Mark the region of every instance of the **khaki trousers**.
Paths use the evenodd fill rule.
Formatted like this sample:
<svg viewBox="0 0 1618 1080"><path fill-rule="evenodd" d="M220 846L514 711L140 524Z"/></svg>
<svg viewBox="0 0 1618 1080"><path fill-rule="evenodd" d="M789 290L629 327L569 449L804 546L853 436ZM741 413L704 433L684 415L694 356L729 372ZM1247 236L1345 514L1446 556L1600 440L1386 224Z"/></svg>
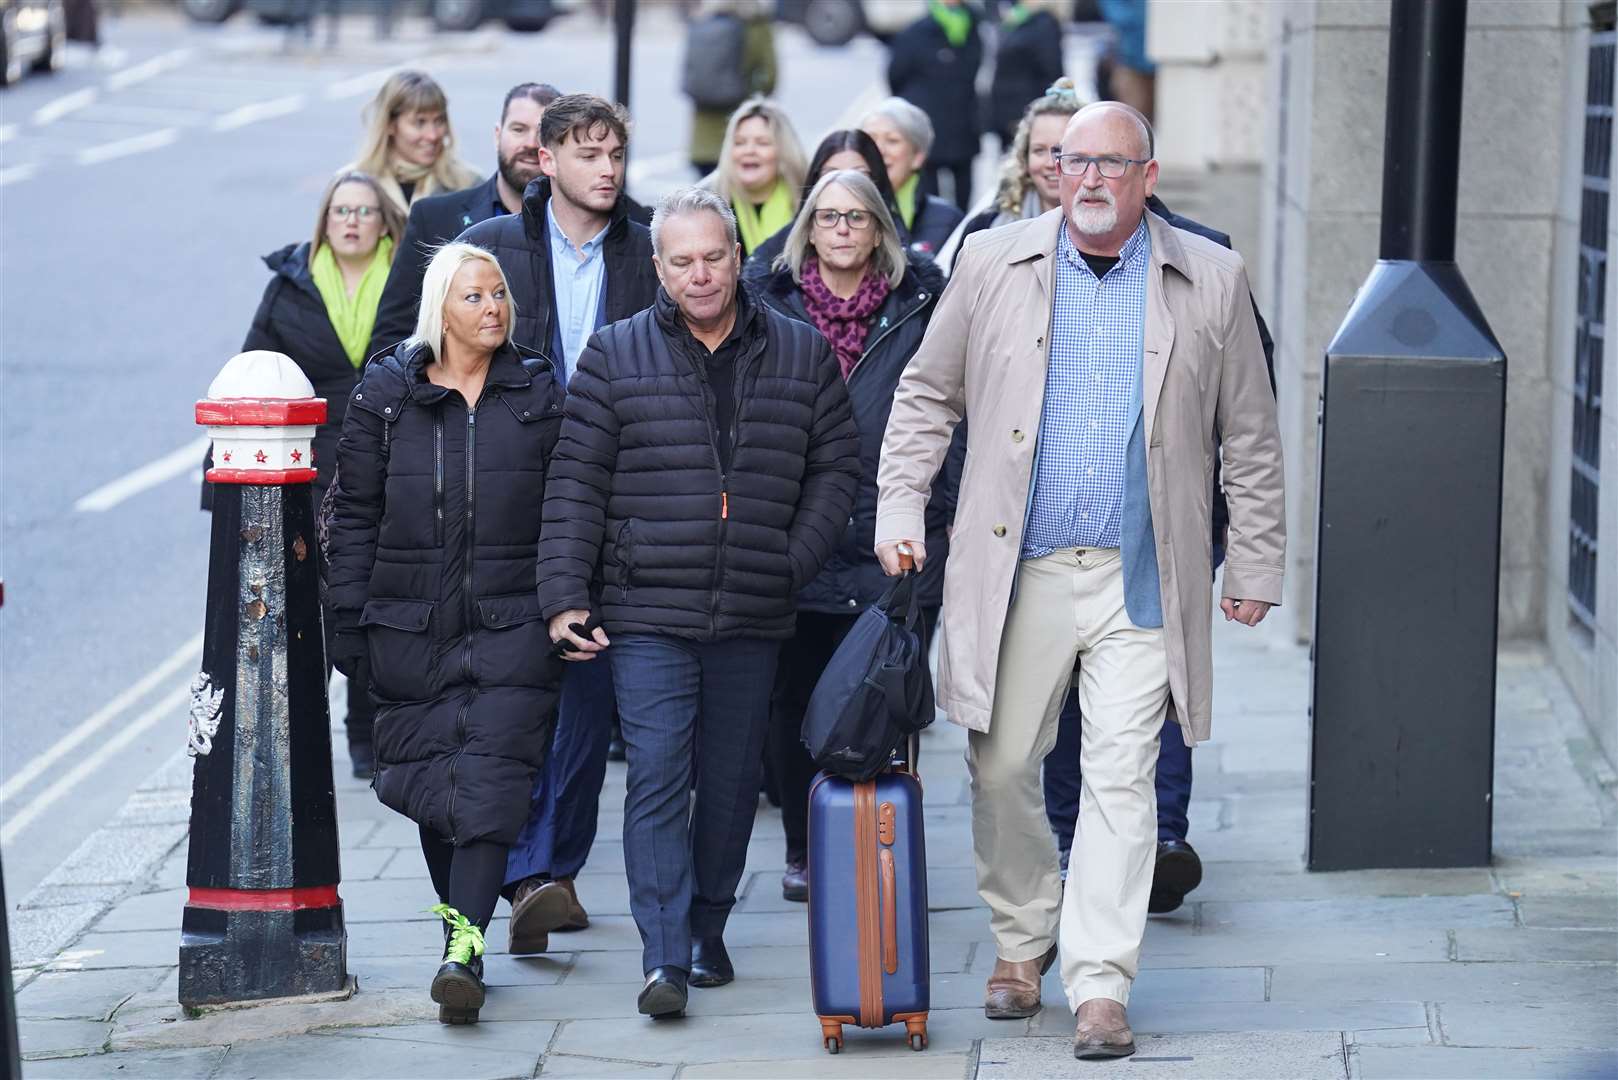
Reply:
<svg viewBox="0 0 1618 1080"><path fill-rule="evenodd" d="M1168 698L1167 662L1161 630L1134 627L1125 610L1121 559L1117 549L1067 549L1021 563L1000 651L989 732L970 734L967 758L972 783L974 848L980 894L989 907L999 957L1012 962L1039 959L1059 939L1063 987L1071 1007L1102 996L1126 1003L1137 968L1155 862L1156 821L1155 766ZM1059 712L1073 681L1076 661L1083 719L1081 761L1083 782L1079 816L1064 897L1056 846L1045 812L1040 766L1056 742Z"/></svg>

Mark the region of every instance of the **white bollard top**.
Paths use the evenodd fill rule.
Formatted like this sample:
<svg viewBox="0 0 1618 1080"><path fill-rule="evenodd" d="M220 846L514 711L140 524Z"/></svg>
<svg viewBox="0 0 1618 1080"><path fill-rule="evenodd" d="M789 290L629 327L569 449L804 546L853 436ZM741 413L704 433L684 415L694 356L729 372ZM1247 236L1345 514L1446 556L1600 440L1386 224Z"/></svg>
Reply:
<svg viewBox="0 0 1618 1080"><path fill-rule="evenodd" d="M314 387L292 358L281 353L265 350L256 350L238 354L227 362L209 386L207 396L212 400L244 398L259 399L306 399L315 397Z"/></svg>
<svg viewBox="0 0 1618 1080"><path fill-rule="evenodd" d="M283 353L262 350L241 353L226 363L209 387L208 397L196 403L196 423L207 426L214 441L214 463L207 473L207 480L222 483L267 484L307 483L316 479L311 444L316 427L326 420L326 400L315 396L314 387L296 363Z"/></svg>

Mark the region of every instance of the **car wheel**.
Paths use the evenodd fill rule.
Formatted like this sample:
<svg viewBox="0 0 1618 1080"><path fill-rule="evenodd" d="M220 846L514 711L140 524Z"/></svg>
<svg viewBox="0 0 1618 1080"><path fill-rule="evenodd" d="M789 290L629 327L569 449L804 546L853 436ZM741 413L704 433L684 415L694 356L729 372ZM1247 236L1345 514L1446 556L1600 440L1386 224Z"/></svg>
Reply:
<svg viewBox="0 0 1618 1080"><path fill-rule="evenodd" d="M803 12L803 24L810 37L818 44L831 46L847 44L858 34L865 24L859 0L808 0Z"/></svg>
<svg viewBox="0 0 1618 1080"><path fill-rule="evenodd" d="M240 8L242 0L182 0L181 6L184 13L194 21L205 23L221 23L237 12Z"/></svg>
<svg viewBox="0 0 1618 1080"><path fill-rule="evenodd" d="M486 5L483 0L432 0L431 13L434 26L441 31L460 32L474 30L484 21Z"/></svg>
<svg viewBox="0 0 1618 1080"><path fill-rule="evenodd" d="M32 62L29 66L29 71L38 74L46 74L53 73L59 67L64 39L58 32L53 30L47 34L43 50Z"/></svg>
<svg viewBox="0 0 1618 1080"><path fill-rule="evenodd" d="M524 33L539 33L548 25L550 19L546 17L509 17L505 20L508 28L515 32Z"/></svg>

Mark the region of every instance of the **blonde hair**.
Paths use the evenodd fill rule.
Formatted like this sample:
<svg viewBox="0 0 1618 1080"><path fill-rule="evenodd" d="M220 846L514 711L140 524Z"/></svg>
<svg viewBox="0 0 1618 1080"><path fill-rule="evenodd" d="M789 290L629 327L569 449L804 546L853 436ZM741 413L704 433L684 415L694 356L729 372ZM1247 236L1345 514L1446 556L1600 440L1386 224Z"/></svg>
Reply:
<svg viewBox="0 0 1618 1080"><path fill-rule="evenodd" d="M1011 150L1002 164L996 203L1000 210L1013 215L1021 215L1026 196L1033 186L1027 160L1032 125L1037 117L1051 115L1071 117L1087 104L1078 97L1074 80L1065 76L1055 81L1043 94L1028 105L1016 129Z"/></svg>
<svg viewBox="0 0 1618 1080"><path fill-rule="evenodd" d="M449 121L446 95L437 82L424 72L413 70L395 72L386 80L362 114L367 128L353 170L371 174L401 209L406 209L413 200L432 194L460 190L475 184L480 177L455 156L453 131ZM416 183L410 199L405 198L397 176L399 171L391 145L390 127L401 115L417 111L442 114L445 119L445 136L442 150L434 163Z"/></svg>
<svg viewBox="0 0 1618 1080"><path fill-rule="evenodd" d="M838 170L824 175L815 185L796 216L781 253L773 263L774 268L789 270L795 283L801 284L803 265L811 250L814 208L823 191L834 184L848 191L873 218L873 226L879 230L879 241L871 256L871 263L893 288L900 283L907 267L905 252L892 217L874 182L857 170Z"/></svg>
<svg viewBox="0 0 1618 1080"><path fill-rule="evenodd" d="M485 261L496 269L507 298L505 343L511 343L517 311L506 276L496 257L484 248L464 242L450 242L437 249L428 264L423 277L420 303L415 332L402 348L401 353L418 345L427 347L435 361L440 360L444 333L444 309L454 277L463 264L470 261Z"/></svg>
<svg viewBox="0 0 1618 1080"><path fill-rule="evenodd" d="M310 248L311 258L327 240L328 215L337 190L345 183L358 183L369 187L377 196L384 234L391 238L393 245L393 253L397 252L405 226L405 216L372 175L356 170L344 170L335 175L326 188L320 203Z"/></svg>
<svg viewBox="0 0 1618 1080"><path fill-rule="evenodd" d="M775 143L778 181L786 184L796 212L807 172L807 159L801 143L790 120L782 109L771 100L756 95L738 107L728 120L718 167L700 182L701 186L713 191L728 203L734 204L743 191L735 180L730 151L740 124L755 117L763 120L770 131Z"/></svg>

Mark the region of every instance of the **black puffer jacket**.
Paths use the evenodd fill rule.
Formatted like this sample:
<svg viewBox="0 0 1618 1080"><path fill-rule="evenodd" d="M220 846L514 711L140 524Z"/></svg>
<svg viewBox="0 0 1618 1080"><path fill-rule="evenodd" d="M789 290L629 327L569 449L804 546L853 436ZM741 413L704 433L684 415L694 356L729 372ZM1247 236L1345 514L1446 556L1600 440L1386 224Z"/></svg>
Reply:
<svg viewBox="0 0 1618 1080"><path fill-rule="evenodd" d="M1064 73L1063 28L1059 20L1049 12L1036 10L1015 26L1002 23L995 52L995 67L990 90L988 129L998 135L1004 150L1009 151L1018 125L1030 102L1040 97Z"/></svg>
<svg viewBox="0 0 1618 1080"><path fill-rule="evenodd" d="M496 353L475 413L458 394L429 382L424 373L425 347L370 362L351 400L339 447L340 470L330 537L329 599L337 636L365 631L376 714L377 790L381 802L461 844L478 839L513 842L528 815L532 778L542 763L558 700L560 672L541 613L534 578L547 465L561 425L562 392L546 359L524 359L507 346Z"/></svg>
<svg viewBox="0 0 1618 1080"><path fill-rule="evenodd" d="M457 238L492 251L505 272L517 313L513 336L516 343L560 362L554 351L557 321L550 265L550 247L546 209L552 191L549 177L532 181L524 193L522 214L490 218L469 228ZM630 202L621 194L611 216L603 248L606 275L604 324L621 320L651 306L658 289L648 228L629 218Z"/></svg>
<svg viewBox="0 0 1618 1080"><path fill-rule="evenodd" d="M861 479L855 505L833 553L814 580L798 593L797 606L805 610L854 614L880 598L889 584L874 554L877 495L876 479L884 435L899 379L922 340L944 284L943 272L928 259L914 258L901 281L872 318L862 356L845 383L859 435ZM918 600L924 608L942 604L943 577L965 443L963 438L955 439L926 511L926 563L918 584ZM792 318L810 323L802 292L787 269L754 276L753 283L767 304Z"/></svg>
<svg viewBox="0 0 1618 1080"><path fill-rule="evenodd" d="M262 257L272 274L243 344L242 351L267 350L287 354L313 383L316 396L327 400L327 421L315 431L311 449L317 477L313 485L313 501L318 507L335 467L337 443L350 396L360 373L347 357L309 270L309 242L288 245ZM202 481L201 505L204 510L212 509L212 484ZM205 457L204 468L211 467L211 449Z"/></svg>
<svg viewBox="0 0 1618 1080"><path fill-rule="evenodd" d="M910 231L909 250L914 254L923 254L932 258L943 247L963 218L963 212L951 202L935 195L918 194L919 203Z"/></svg>
<svg viewBox="0 0 1618 1080"><path fill-rule="evenodd" d="M743 289L738 316L743 342L734 367L735 414L729 470L722 473L714 424L715 397L706 369L707 352L687 331L671 298L660 292L655 308L598 331L582 354L567 395L565 420L549 478L540 555L540 595L546 616L590 606L595 592L608 633L657 633L704 641L740 637L787 638L794 631L794 594L817 573L840 538L858 486L858 444L847 394L829 346L812 327L772 312Z"/></svg>
<svg viewBox="0 0 1618 1080"><path fill-rule="evenodd" d="M984 55L976 12L968 6L962 9L972 13L974 23L966 40L959 48L950 44L942 27L931 15L924 15L891 39L887 79L892 94L905 99L926 112L936 132L928 160L942 165L971 162L978 154L982 120L975 80Z"/></svg>

